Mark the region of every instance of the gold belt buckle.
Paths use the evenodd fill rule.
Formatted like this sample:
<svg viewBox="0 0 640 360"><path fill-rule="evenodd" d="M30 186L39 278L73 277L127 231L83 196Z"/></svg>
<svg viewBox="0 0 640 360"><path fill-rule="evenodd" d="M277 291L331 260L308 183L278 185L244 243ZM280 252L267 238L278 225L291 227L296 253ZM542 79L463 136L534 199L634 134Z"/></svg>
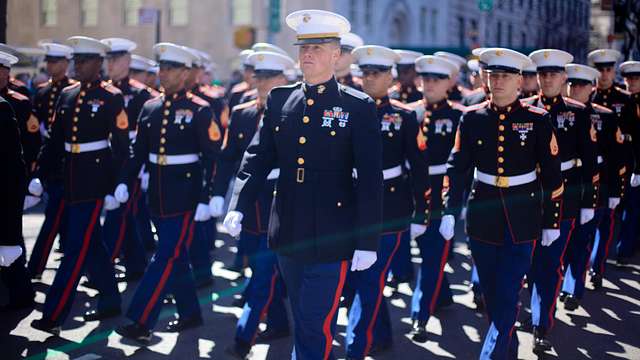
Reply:
<svg viewBox="0 0 640 360"><path fill-rule="evenodd" d="M495 181L495 185L498 187L503 188L508 188L509 186L509 181L508 177L498 176L497 176Z"/></svg>
<svg viewBox="0 0 640 360"><path fill-rule="evenodd" d="M75 144L71 144L71 152L74 153L80 153L80 144L73 143Z"/></svg>
<svg viewBox="0 0 640 360"><path fill-rule="evenodd" d="M159 165L163 165L161 166L167 165L167 159L166 155L158 155L158 161L157 161Z"/></svg>
<svg viewBox="0 0 640 360"><path fill-rule="evenodd" d="M303 183L304 181L304 168L297 168L296 175L296 182L299 183Z"/></svg>

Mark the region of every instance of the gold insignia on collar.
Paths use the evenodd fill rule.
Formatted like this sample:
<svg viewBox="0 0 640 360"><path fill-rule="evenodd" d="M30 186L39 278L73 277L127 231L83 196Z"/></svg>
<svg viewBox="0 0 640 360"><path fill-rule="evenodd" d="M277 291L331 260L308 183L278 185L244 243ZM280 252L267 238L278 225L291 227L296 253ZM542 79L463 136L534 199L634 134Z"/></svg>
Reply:
<svg viewBox="0 0 640 360"><path fill-rule="evenodd" d="M327 88L323 85L319 85L318 88L318 90L317 90L319 94L322 94L326 89Z"/></svg>

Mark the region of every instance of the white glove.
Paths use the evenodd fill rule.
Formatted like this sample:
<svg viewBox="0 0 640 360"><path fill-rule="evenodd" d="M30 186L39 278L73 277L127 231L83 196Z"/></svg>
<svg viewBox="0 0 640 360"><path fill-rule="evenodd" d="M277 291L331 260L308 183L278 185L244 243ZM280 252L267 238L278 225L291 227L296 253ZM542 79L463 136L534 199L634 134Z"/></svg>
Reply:
<svg viewBox="0 0 640 360"><path fill-rule="evenodd" d="M36 196L26 195L25 198L23 206L23 210L26 210L38 204L41 200L41 198Z"/></svg>
<svg viewBox="0 0 640 360"><path fill-rule="evenodd" d="M148 172L143 172L140 178L141 182L141 190L145 192L148 190L149 184L149 178L150 176Z"/></svg>
<svg viewBox="0 0 640 360"><path fill-rule="evenodd" d="M117 186L114 193L114 195L116 200L121 203L126 203L129 197L128 189L126 184L122 183L118 185Z"/></svg>
<svg viewBox="0 0 640 360"><path fill-rule="evenodd" d="M608 206L610 209L614 209L618 206L620 202L620 198L618 197L610 197L608 200Z"/></svg>
<svg viewBox="0 0 640 360"><path fill-rule="evenodd" d="M630 183L631 187L636 187L640 186L640 174L635 174L635 173L631 175Z"/></svg>
<svg viewBox="0 0 640 360"><path fill-rule="evenodd" d="M115 210L116 209L120 206L120 204L113 195L106 195L104 199L104 209L107 211Z"/></svg>
<svg viewBox="0 0 640 360"><path fill-rule="evenodd" d="M580 211L580 223L581 225L585 224L593 219L595 213L594 209L590 208L582 208Z"/></svg>
<svg viewBox="0 0 640 360"><path fill-rule="evenodd" d="M202 203L198 203L194 217L194 221L199 222L203 222L209 220L211 217L208 206L207 205Z"/></svg>
<svg viewBox="0 0 640 360"><path fill-rule="evenodd" d="M410 227L410 236L411 240L413 240L425 233L426 229L426 225L418 224L411 224Z"/></svg>
<svg viewBox="0 0 640 360"><path fill-rule="evenodd" d="M212 197L209 203L209 211L212 217L216 218L222 216L224 211L224 197L219 196L216 196Z"/></svg>
<svg viewBox="0 0 640 360"><path fill-rule="evenodd" d="M23 251L21 247L17 245L11 246L0 246L0 266L8 267L19 257L21 256Z"/></svg>
<svg viewBox="0 0 640 360"><path fill-rule="evenodd" d="M42 195L43 191L43 187L41 181L37 178L33 178L30 182L28 186L28 191L33 195L39 197Z"/></svg>
<svg viewBox="0 0 640 360"><path fill-rule="evenodd" d="M542 238L541 245L547 247L545 246L549 246L556 240L560 237L560 230L556 229L543 229L542 234Z"/></svg>
<svg viewBox="0 0 640 360"><path fill-rule="evenodd" d="M223 220L223 225L229 234L233 237L237 237L240 233L242 229L241 222L243 218L243 213L236 211L229 211L225 217L224 222Z"/></svg>
<svg viewBox="0 0 640 360"><path fill-rule="evenodd" d="M449 240L453 238L454 234L455 226L455 219L453 215L444 215L441 220L441 223L439 229L440 234L444 237L445 240Z"/></svg>
<svg viewBox="0 0 640 360"><path fill-rule="evenodd" d="M375 251L359 250L355 250L352 260L351 271L362 271L367 269L375 263L377 259L377 254Z"/></svg>

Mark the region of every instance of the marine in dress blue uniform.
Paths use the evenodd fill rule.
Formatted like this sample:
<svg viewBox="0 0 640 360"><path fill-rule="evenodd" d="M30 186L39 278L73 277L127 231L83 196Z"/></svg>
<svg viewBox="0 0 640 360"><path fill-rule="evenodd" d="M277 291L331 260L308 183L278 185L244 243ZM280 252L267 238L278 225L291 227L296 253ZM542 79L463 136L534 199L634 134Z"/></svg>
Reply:
<svg viewBox="0 0 640 360"><path fill-rule="evenodd" d="M247 245L246 249L254 249L248 255L252 275L245 291L245 302L242 314L238 321L233 345L226 351L233 356L244 358L249 352L256 340L272 339L288 335L289 331L288 318L284 304L284 284L278 267L276 254L268 246L267 235L269 216L279 172L278 168L271 170L261 191L253 207L249 208L243 221L246 225L239 236ZM214 190L210 208L213 218L223 215L224 198L231 179L236 173L245 151L258 129L265 107L266 96L273 86L288 84L283 72L294 67L294 61L288 56L268 51L255 51L247 60L254 68L256 87L261 95L258 99L237 105L232 112L230 125L227 131L222 151L218 162L213 186ZM258 335L258 325L266 317L267 331Z"/></svg>
<svg viewBox="0 0 640 360"><path fill-rule="evenodd" d="M394 51L400 56L400 60L397 62L396 67L398 74L398 83L391 88L389 92L390 98L406 103L412 103L418 101L422 98L422 93L416 86L415 82L417 78L417 74L415 71L415 60L424 54L416 51L404 50L398 49Z"/></svg>
<svg viewBox="0 0 640 360"><path fill-rule="evenodd" d="M601 72L592 96L593 103L609 108L614 111L624 140L623 146L625 150L620 154L625 166L620 170L625 177L625 181L622 185L622 191L621 204L616 204L611 211L599 220L597 244L595 254L591 264L590 280L594 289L599 289L602 285L602 281L606 267L606 263L614 238L614 230L620 221L619 214L629 203L626 199L627 190L634 166L633 135L638 120L635 105L628 92L614 85L615 73L615 65L622 55L617 50L607 49L597 49L588 54L589 62Z"/></svg>
<svg viewBox="0 0 640 360"><path fill-rule="evenodd" d="M337 311L350 260L352 270L365 270L375 262L380 232L383 185L380 129L373 100L367 95L337 83L333 75L333 67L339 56L339 37L350 30L350 22L340 15L320 10L302 10L290 14L285 21L290 27L296 29L301 67L305 77L305 82L273 89L267 101L260 129L248 147L234 185L234 191L224 224L232 236L239 234L244 213L251 211L269 173L274 168L280 169L269 225L269 246L276 252L291 304L294 322L294 344L293 357L297 359L322 359L333 358L331 350ZM353 168L358 172L357 182L352 179Z"/></svg>
<svg viewBox="0 0 640 360"><path fill-rule="evenodd" d="M427 55L416 59L416 70L421 78L424 99L408 105L415 108L420 120L420 131L425 140L424 160L428 165L433 200L431 204L431 218L428 224L426 223L413 235L419 247L422 260L420 271L413 295L411 312L413 321L412 340L423 343L427 341L427 333L426 329L428 321L438 305L453 303L452 296L444 269L451 247L451 240L443 238L439 231L440 221L444 213L443 192L448 185L445 179L447 160L454 143L454 139L459 120L464 110L464 107L447 99L447 92L451 78L457 71L457 66L445 58Z"/></svg>
<svg viewBox="0 0 640 360"><path fill-rule="evenodd" d="M252 89L254 89L255 85L253 79L253 67L245 61L254 50L246 49L239 53L240 62L242 63L243 80L232 87L228 93L228 105L230 109L231 109L240 103L244 93Z"/></svg>
<svg viewBox="0 0 640 360"><path fill-rule="evenodd" d="M623 170L624 166L624 139L618 125L615 115L611 109L592 103L590 97L593 85L600 73L594 68L585 65L575 64L567 64L565 68L568 76L569 90L569 96L577 101L584 102L592 124L596 130L598 150L599 192L594 219L584 224L579 225L575 230L576 234L569 243L564 257L565 273L560 300L564 305L565 310L572 311L577 309L584 292L585 277L591 251L591 245L598 229L604 217L608 218L611 211L619 202L622 195L622 187L625 177Z"/></svg>
<svg viewBox="0 0 640 360"><path fill-rule="evenodd" d="M45 218L37 237L27 266L31 277L39 279L44 270L56 236L60 236L59 241L61 246L65 242L66 228L65 203L63 197L64 164L60 162L57 171L52 172L48 179L42 179L47 189L48 196L45 211ZM73 49L63 44L49 43L44 43L40 45L45 51L45 61L47 65L47 70L51 78L37 88L34 98L34 112L39 121L41 134L46 138L53 123L57 101L64 88L76 82L66 76L69 61L72 57Z"/></svg>
<svg viewBox="0 0 640 360"><path fill-rule="evenodd" d="M383 292L391 262L400 245L402 237L408 232L411 222L418 222L422 225L428 224L431 196L427 164L422 157L422 153L426 148L426 137L419 131L415 114L409 107L397 100L389 99L387 92L393 81L391 69L399 57L393 50L380 46L370 45L354 48L353 53L354 60L363 72L363 89L375 100L383 147L382 155L384 187L383 230L375 264L365 271L349 273L348 286L355 291L355 297L349 311L346 342L347 359L364 359L367 355L381 352L392 345L391 322ZM405 162L410 163L410 178L406 173L404 166Z"/></svg>
<svg viewBox="0 0 640 360"><path fill-rule="evenodd" d="M349 32L351 33L344 34L340 39L341 55L336 66L336 79L340 84L351 87L362 92L362 80L357 78L352 74L352 66L354 62L352 51L356 48L364 45L364 42L359 35Z"/></svg>
<svg viewBox="0 0 640 360"><path fill-rule="evenodd" d="M597 132L583 103L563 96L561 90L566 81L565 65L573 61L573 56L565 51L553 49L543 49L532 52L528 57L536 64L541 91L539 95L521 100L530 105L545 109L549 114L557 135L565 191L561 208L560 237L549 246L536 246L531 269L527 277L528 287L531 293L531 304L534 341L533 348L535 352L542 352L551 349L551 344L545 335L554 326L556 298L559 294L564 255L567 245L575 236L575 226L585 224L593 219L598 201L600 175L597 166Z"/></svg>
<svg viewBox="0 0 640 360"><path fill-rule="evenodd" d="M134 323L116 329L121 335L142 342L148 342L161 310L164 295L169 291L174 295L179 319L168 324L166 331L179 331L202 324L202 318L188 256L188 245L194 233L194 221L207 221L210 217L207 205L211 192L210 180L222 138L221 129L215 121L208 103L187 91L183 86L195 56L190 51L171 43L160 43L153 46L161 67L160 78L165 92L160 96L145 103L139 117L138 130L132 151L114 195L119 202L125 203L129 196L128 190L137 177L142 165L147 163L150 176L148 189L149 207L159 238L158 248L137 288L126 315Z"/></svg>
<svg viewBox="0 0 640 360"><path fill-rule="evenodd" d="M27 181L27 171L22 155L19 127L11 105L0 96L0 153L5 167L12 176L3 176L0 182L0 191L3 201L2 211L0 215L0 225L3 230L3 235L0 239L0 279L8 291L8 303L0 308L0 312L33 307L35 294L25 267L25 255L26 251L22 234L22 226L23 204L25 196ZM13 61L14 57L8 54L0 53L0 62Z"/></svg>
<svg viewBox="0 0 640 360"><path fill-rule="evenodd" d="M42 319L33 321L32 326L45 331L57 332L69 313L80 276L86 271L100 293L97 310L85 313L85 321L99 320L120 314L120 297L116 283L113 267L101 237L100 216L103 207L111 209L118 204L108 194L113 191L117 174L128 152L128 118L125 111L122 93L115 87L99 79L99 72L107 46L95 39L75 35L67 40L74 51L75 72L79 82L64 89L59 98L50 135L40 153L35 177L30 184L29 191L36 196L42 193L39 177L45 179L58 170L60 163L64 157L64 197L68 219L64 256L45 300Z"/></svg>
<svg viewBox="0 0 640 360"><path fill-rule="evenodd" d="M636 61L628 61L620 64L620 71L627 84L627 88L630 92L630 96L633 103L633 112L636 116L634 120L629 124L631 125L632 145L634 162L628 172L631 172L630 185L627 194L627 199L622 218L623 219L619 236L616 246L616 257L618 265L625 265L629 258L631 258L639 247L638 234L639 233L638 224L640 217L640 125L640 117L638 111L640 108L640 89L638 89L638 82L640 78L640 62Z"/></svg>
<svg viewBox="0 0 640 360"><path fill-rule="evenodd" d="M133 281L139 279L144 273L147 263L144 247L138 232L133 211L137 204L141 195L140 181L136 181L129 201L116 209L107 212L103 226L103 238L108 249L113 263L122 255L126 273L117 275L119 280ZM129 78L129 67L131 60L131 52L137 48L137 44L131 40L120 38L107 38L100 41L109 47L107 55L109 82L120 90L123 94L125 110L129 119L129 138L132 142L136 137L137 121L139 115L145 102L151 98L151 89L135 80Z"/></svg>
<svg viewBox="0 0 640 360"><path fill-rule="evenodd" d="M529 269L534 247L542 232L542 245L548 246L559 237L561 199L564 191L560 168L560 156L555 132L547 112L519 101L517 88L521 85L520 71L530 60L524 55L509 49L492 48L483 51L480 56L490 74L489 85L492 89L491 100L468 108L460 120L453 149L448 164L447 175L450 180L450 187L446 197L446 214L442 219L440 231L445 239L453 237L456 211L462 206L465 177L470 168L475 167L474 179L467 205L466 231L470 238L470 244L491 323L479 359L513 359L517 357L518 340L513 330L518 310L518 300L523 278ZM503 86L493 86L494 81Z"/></svg>
<svg viewBox="0 0 640 360"><path fill-rule="evenodd" d="M465 58L456 54L444 51L438 51L434 53L434 57L435 56L444 58L449 61L456 65L455 71L450 78L451 86L448 92L448 100L453 102L460 103L466 95L470 93L470 90L466 88L459 83L460 74L467 62Z"/></svg>

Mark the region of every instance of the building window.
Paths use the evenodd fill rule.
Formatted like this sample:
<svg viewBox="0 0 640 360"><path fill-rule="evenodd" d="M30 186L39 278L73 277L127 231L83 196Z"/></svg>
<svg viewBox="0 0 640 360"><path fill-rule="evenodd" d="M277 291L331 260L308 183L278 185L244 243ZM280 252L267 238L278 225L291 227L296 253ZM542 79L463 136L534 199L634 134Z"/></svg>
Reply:
<svg viewBox="0 0 640 360"><path fill-rule="evenodd" d="M523 31L521 34L521 48L526 48L527 46L526 40L527 40L526 36L526 32Z"/></svg>
<svg viewBox="0 0 640 360"><path fill-rule="evenodd" d="M41 0L41 22L43 26L53 26L57 25L57 0Z"/></svg>
<svg viewBox="0 0 640 360"><path fill-rule="evenodd" d="M252 25L252 0L232 0L232 25L239 26Z"/></svg>
<svg viewBox="0 0 640 360"><path fill-rule="evenodd" d="M430 33L432 34L432 38L433 40L437 39L437 26L438 10L436 9L432 9L431 12Z"/></svg>
<svg viewBox="0 0 640 360"><path fill-rule="evenodd" d="M496 44L497 46L501 46L502 44L502 23L499 21L497 21L496 34Z"/></svg>
<svg viewBox="0 0 640 360"><path fill-rule="evenodd" d="M507 33L507 38L508 46L511 47L513 46L513 27L511 23L508 24Z"/></svg>
<svg viewBox="0 0 640 360"><path fill-rule="evenodd" d="M169 21L170 25L175 26L183 26L187 25L189 20L188 11L188 0L170 0L169 5Z"/></svg>
<svg viewBox="0 0 640 360"><path fill-rule="evenodd" d="M139 12L142 6L141 0L124 0L124 21L125 25L134 26L139 25Z"/></svg>
<svg viewBox="0 0 640 360"><path fill-rule="evenodd" d="M81 0L81 22L82 26L89 27L98 25L98 0Z"/></svg>
<svg viewBox="0 0 640 360"><path fill-rule="evenodd" d="M465 31L466 33L465 26L465 21L464 17L458 17L458 46L462 49L465 45Z"/></svg>

